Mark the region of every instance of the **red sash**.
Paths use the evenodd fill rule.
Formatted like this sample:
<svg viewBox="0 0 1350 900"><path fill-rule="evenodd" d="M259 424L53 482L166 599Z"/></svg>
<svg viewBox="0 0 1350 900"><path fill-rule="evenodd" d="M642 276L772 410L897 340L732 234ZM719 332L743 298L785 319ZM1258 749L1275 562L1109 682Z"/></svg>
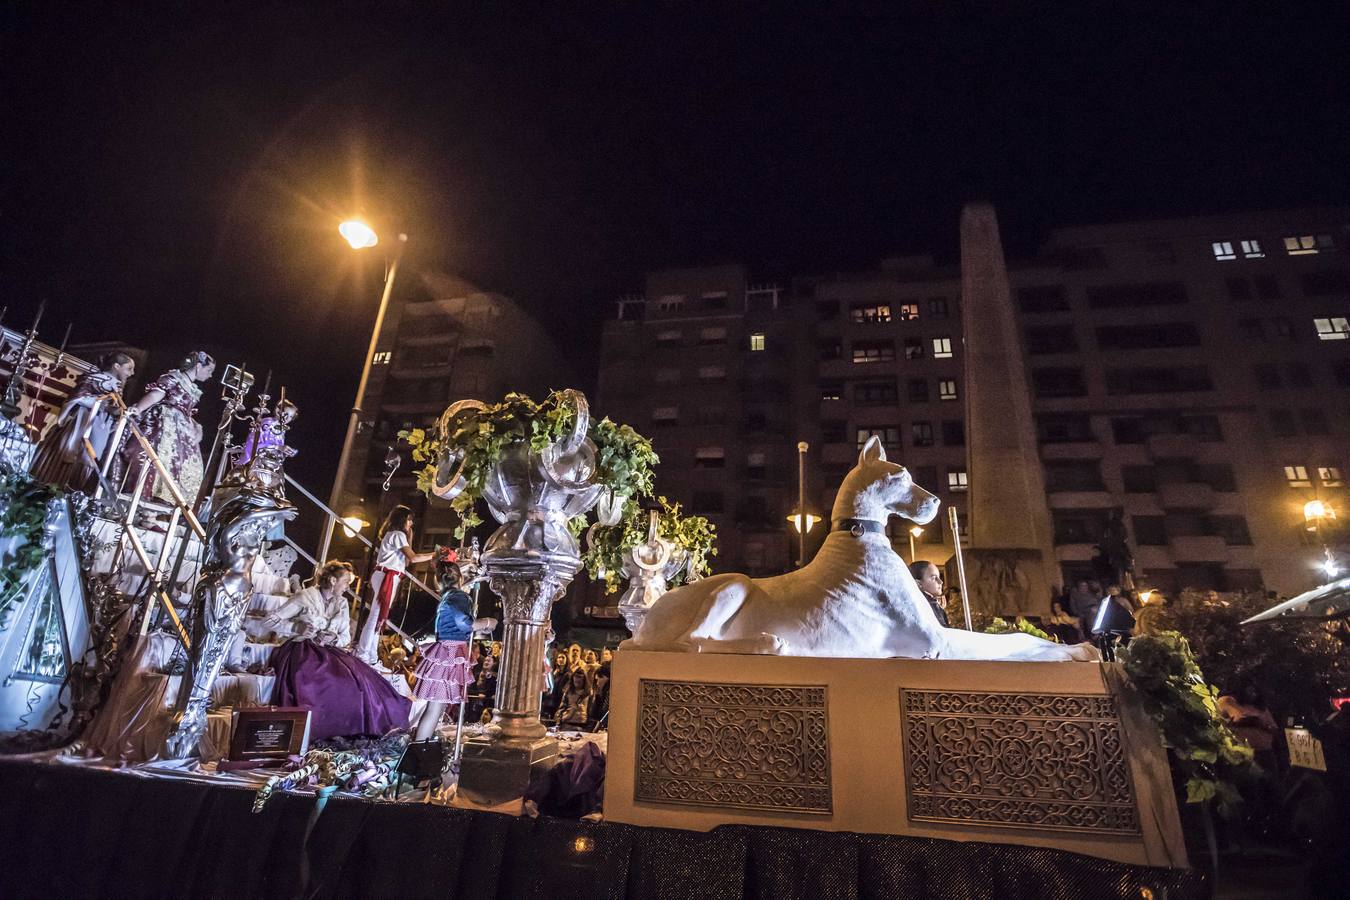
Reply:
<svg viewBox="0 0 1350 900"><path fill-rule="evenodd" d="M384 576L381 581L381 587L375 600L378 610L377 633L383 631L385 622L387 621L395 589L402 572L377 565L377 571L382 572Z"/></svg>

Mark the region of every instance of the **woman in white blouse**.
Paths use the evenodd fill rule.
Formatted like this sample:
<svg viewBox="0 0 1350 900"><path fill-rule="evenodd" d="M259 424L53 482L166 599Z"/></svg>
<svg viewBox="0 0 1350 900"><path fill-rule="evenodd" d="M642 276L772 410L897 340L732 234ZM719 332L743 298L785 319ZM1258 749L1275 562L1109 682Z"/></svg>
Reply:
<svg viewBox="0 0 1350 900"><path fill-rule="evenodd" d="M433 557L431 553L418 554L412 550L413 516L411 509L404 505L398 505L391 510L381 528L379 542L375 551L375 565L370 578L372 593L371 607L365 619L355 653L363 660L373 665L377 660L379 637L383 633L392 601L401 579L409 566L428 561Z"/></svg>
<svg viewBox="0 0 1350 900"><path fill-rule="evenodd" d="M266 625L279 636L311 639L317 643L345 649L351 645L350 620L346 593L354 579L354 568L349 562L333 560L325 564L318 572L316 585L300 590L266 620Z"/></svg>

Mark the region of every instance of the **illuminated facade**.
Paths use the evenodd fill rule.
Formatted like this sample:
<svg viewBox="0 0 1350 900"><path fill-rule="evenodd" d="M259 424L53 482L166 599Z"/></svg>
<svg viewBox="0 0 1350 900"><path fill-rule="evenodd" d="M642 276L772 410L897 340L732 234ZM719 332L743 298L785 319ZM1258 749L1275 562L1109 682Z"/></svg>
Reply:
<svg viewBox="0 0 1350 900"><path fill-rule="evenodd" d="M1346 514L1344 478L1350 459L1350 209L1298 210L1056 229L1033 260L1009 260L1008 277L1053 533L1050 549L1065 579L1088 575L1096 541L1113 509L1122 510L1142 582L1164 590L1263 587L1289 595L1315 585L1321 543L1304 525L1303 506L1315 498ZM791 280L784 290L754 292L740 266L658 273L649 277L644 296L623 300L603 336L600 394L605 409L653 435L661 453L660 488L719 522L724 550L716 569L765 573L789 567L795 554L784 516L796 507L795 443L809 441L810 511L828 514L833 488L853 462L859 441L877 433L921 483L964 514L973 459L982 450L966 441L964 384L982 376L963 359L960 269L920 257L889 259L873 271ZM916 538L916 555L944 562L954 550L944 517ZM909 558L909 536L897 521L891 535L898 552ZM1334 545L1339 533L1326 519L1324 535Z"/></svg>

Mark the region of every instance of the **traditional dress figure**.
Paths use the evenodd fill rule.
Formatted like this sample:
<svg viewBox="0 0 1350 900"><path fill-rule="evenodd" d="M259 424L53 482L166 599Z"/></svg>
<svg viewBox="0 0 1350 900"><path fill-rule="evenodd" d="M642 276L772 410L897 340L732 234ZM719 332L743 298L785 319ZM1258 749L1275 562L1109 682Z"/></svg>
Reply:
<svg viewBox="0 0 1350 900"><path fill-rule="evenodd" d="M198 385L212 378L215 367L214 359L203 351L195 351L183 360L179 367L164 374L148 385L145 394L132 409L141 430L188 502L194 501L203 480L203 465L201 450L202 427L194 418L203 391ZM129 478L133 484L143 465L152 466L136 441L128 441L126 447ZM174 495L153 470L147 478L142 496L146 499L159 499L171 502Z"/></svg>
<svg viewBox="0 0 1350 900"><path fill-rule="evenodd" d="M38 480L67 489L91 492L96 483L96 473L116 425L119 411L111 399L99 400L110 394L121 395L125 383L135 372L135 361L124 352L113 352L102 358L97 371L81 376L61 410L56 423L39 444L31 471Z"/></svg>
<svg viewBox="0 0 1350 900"><path fill-rule="evenodd" d="M352 640L347 592L355 574L350 563L330 560L319 572L316 585L304 588L292 595L288 601L265 620L266 626L279 637L308 638L319 644L345 649L350 647Z"/></svg>
<svg viewBox="0 0 1350 900"><path fill-rule="evenodd" d="M381 736L393 729L407 728L410 705L380 673L345 649L350 642L346 595L354 574L351 564L332 560L319 571L316 587L302 590L267 621L278 631L290 630L294 637L273 651L269 662L277 677L272 702L281 706L306 706L312 708L311 738L317 740L332 737Z"/></svg>
<svg viewBox="0 0 1350 900"><path fill-rule="evenodd" d="M409 565L425 562L431 559L431 553L416 554L412 549L413 516L410 507L398 505L390 511L381 529L379 542L375 549L375 563L371 574L372 602L361 631L356 650L357 655L366 662L373 664L377 661L379 639L385 628L391 605L399 584Z"/></svg>
<svg viewBox="0 0 1350 900"><path fill-rule="evenodd" d="M470 660L469 642L475 631L489 631L496 626L496 620L488 618L474 619L471 597L462 588L463 577L454 550L443 547L437 560L437 576L442 592L436 615L436 641L423 647L423 653L415 671L414 697L427 701L427 706L418 722L414 740L423 742L433 735L447 705L466 702L469 685L474 681Z"/></svg>

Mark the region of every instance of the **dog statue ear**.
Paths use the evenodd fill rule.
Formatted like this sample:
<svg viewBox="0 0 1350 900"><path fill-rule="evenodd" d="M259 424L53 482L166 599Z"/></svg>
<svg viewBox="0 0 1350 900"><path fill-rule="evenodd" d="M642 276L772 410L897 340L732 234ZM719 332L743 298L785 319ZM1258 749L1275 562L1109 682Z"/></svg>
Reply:
<svg viewBox="0 0 1350 900"><path fill-rule="evenodd" d="M873 435L868 438L859 455L859 465L871 461L877 460L886 461L886 456L882 442L879 436Z"/></svg>

